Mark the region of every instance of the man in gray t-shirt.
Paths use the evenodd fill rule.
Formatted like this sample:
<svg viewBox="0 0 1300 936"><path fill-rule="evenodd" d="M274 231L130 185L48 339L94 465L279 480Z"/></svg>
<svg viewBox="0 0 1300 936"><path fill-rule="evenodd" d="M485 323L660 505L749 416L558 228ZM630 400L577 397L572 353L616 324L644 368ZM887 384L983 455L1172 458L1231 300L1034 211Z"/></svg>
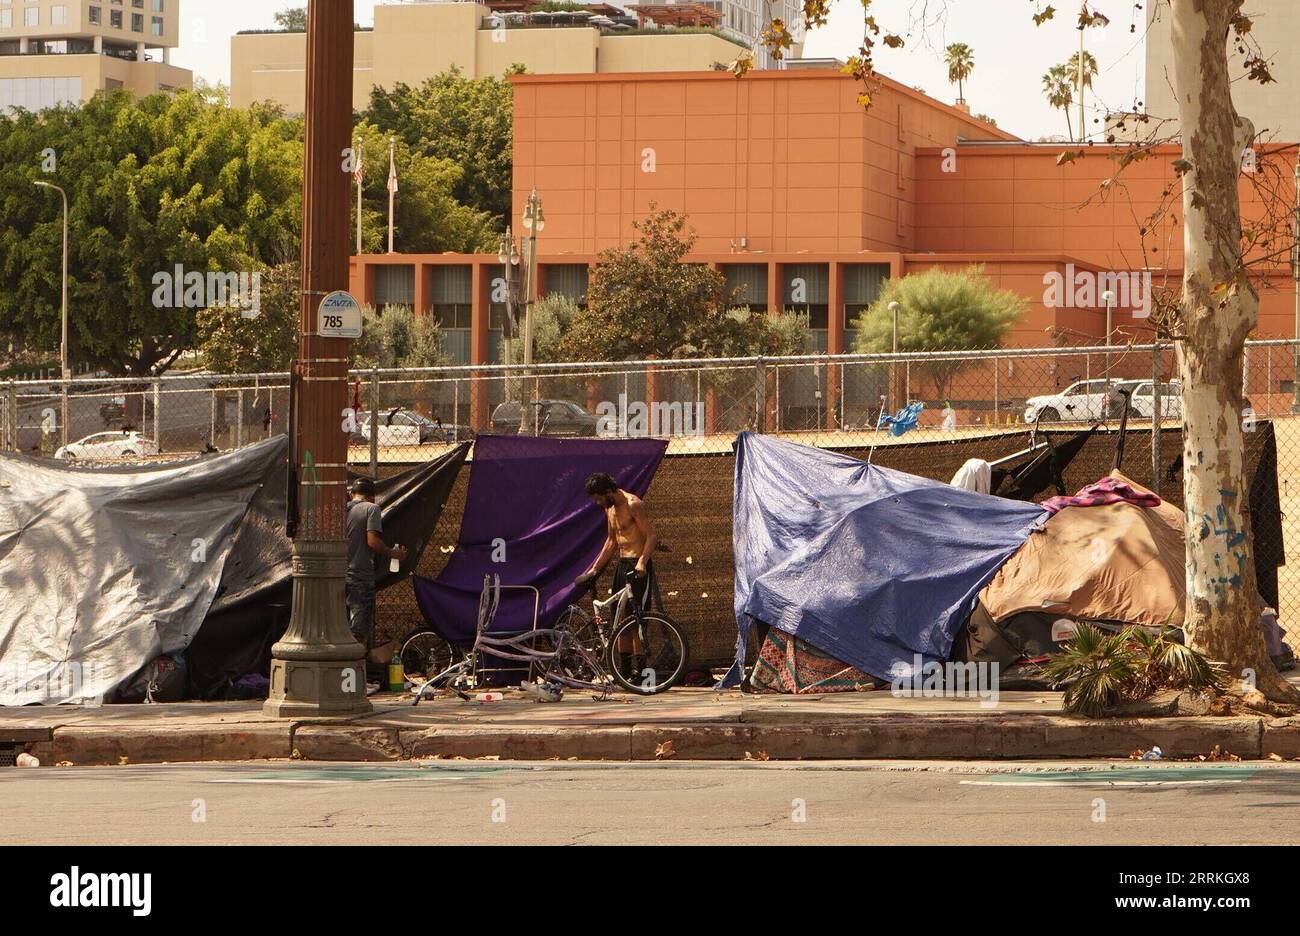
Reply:
<svg viewBox="0 0 1300 936"><path fill-rule="evenodd" d="M375 487L373 480L361 477L352 485L352 495L347 507L346 521L348 548L348 562L346 578L346 591L350 630L354 638L368 650L375 614L375 557L396 558L399 562L406 559L406 550L399 546L387 547L382 538L382 516L380 508L374 503Z"/></svg>

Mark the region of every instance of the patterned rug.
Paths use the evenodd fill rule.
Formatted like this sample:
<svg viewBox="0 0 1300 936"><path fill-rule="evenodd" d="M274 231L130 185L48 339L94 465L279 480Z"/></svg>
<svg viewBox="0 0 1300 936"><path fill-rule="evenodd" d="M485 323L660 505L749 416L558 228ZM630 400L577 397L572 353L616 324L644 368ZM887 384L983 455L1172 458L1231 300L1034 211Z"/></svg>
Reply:
<svg viewBox="0 0 1300 936"><path fill-rule="evenodd" d="M872 690L877 682L873 677L822 652L799 639L771 627L764 641L751 677L751 686L761 691L801 694Z"/></svg>

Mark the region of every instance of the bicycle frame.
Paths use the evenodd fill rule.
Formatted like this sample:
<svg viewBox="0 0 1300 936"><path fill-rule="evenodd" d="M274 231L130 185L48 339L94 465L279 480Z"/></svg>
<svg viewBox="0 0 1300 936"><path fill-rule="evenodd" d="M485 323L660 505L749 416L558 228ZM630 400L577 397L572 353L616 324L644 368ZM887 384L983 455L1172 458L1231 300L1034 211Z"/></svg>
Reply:
<svg viewBox="0 0 1300 936"><path fill-rule="evenodd" d="M550 674L550 678L574 688L590 688L607 694L609 690L607 675L602 664L564 628L535 628L540 599L536 597L533 629L513 636L495 637L488 634L499 606L501 589L506 588L531 589L537 597L537 589L532 586L501 586L499 575L485 576L477 615L475 641L466 656L427 681L418 690L411 705L417 705L428 690L447 684L463 699L471 698L456 685L456 678L479 672L478 662L483 652L502 659L528 663L532 673L532 665L560 658L565 651L576 651L597 676L606 678L600 683L567 678L559 674ZM539 638L548 638L554 642L554 650L540 650L530 645Z"/></svg>

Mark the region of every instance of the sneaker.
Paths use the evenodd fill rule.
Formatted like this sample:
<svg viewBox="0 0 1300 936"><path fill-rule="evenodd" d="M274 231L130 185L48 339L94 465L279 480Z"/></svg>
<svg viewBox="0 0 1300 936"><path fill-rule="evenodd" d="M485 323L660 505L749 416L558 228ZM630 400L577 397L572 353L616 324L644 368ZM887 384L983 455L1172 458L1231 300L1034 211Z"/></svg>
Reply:
<svg viewBox="0 0 1300 936"><path fill-rule="evenodd" d="M380 684L376 682L366 684L366 695L368 696L376 694L380 689Z"/></svg>

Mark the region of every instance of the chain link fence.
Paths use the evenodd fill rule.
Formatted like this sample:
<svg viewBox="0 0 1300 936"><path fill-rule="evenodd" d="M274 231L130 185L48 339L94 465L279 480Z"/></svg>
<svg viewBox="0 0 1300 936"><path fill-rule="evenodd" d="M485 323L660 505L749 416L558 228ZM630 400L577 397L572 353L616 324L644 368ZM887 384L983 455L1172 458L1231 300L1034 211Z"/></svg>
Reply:
<svg viewBox="0 0 1300 936"><path fill-rule="evenodd" d="M338 416L350 439L349 461L357 472L388 476L482 433L594 437L652 436L668 439L668 453L646 498L667 550L655 557L668 610L688 628L695 666L724 666L733 653L731 508L733 473L732 442L741 430L771 433L946 482L969 457L1009 465L1025 457L1035 425L1061 443L1097 425L1063 473L1070 492L1107 474L1121 454L1124 473L1181 507L1181 397L1172 345L1097 347L538 365L470 365L417 370L353 372L350 410ZM99 467L167 461L244 446L288 429L289 383L287 374L216 375L195 373L146 378L0 382L0 447ZM1290 510L1300 491L1300 418L1297 413L1297 341L1265 340L1249 342L1243 375L1245 459L1252 483L1251 514L1261 593L1292 637L1300 640L1300 564L1287 568L1288 547L1300 550L1300 509ZM461 474L418 571L435 577L455 549L468 471ZM422 622L409 586L380 594L376 642L394 639ZM892 432L883 417L902 419Z"/></svg>

